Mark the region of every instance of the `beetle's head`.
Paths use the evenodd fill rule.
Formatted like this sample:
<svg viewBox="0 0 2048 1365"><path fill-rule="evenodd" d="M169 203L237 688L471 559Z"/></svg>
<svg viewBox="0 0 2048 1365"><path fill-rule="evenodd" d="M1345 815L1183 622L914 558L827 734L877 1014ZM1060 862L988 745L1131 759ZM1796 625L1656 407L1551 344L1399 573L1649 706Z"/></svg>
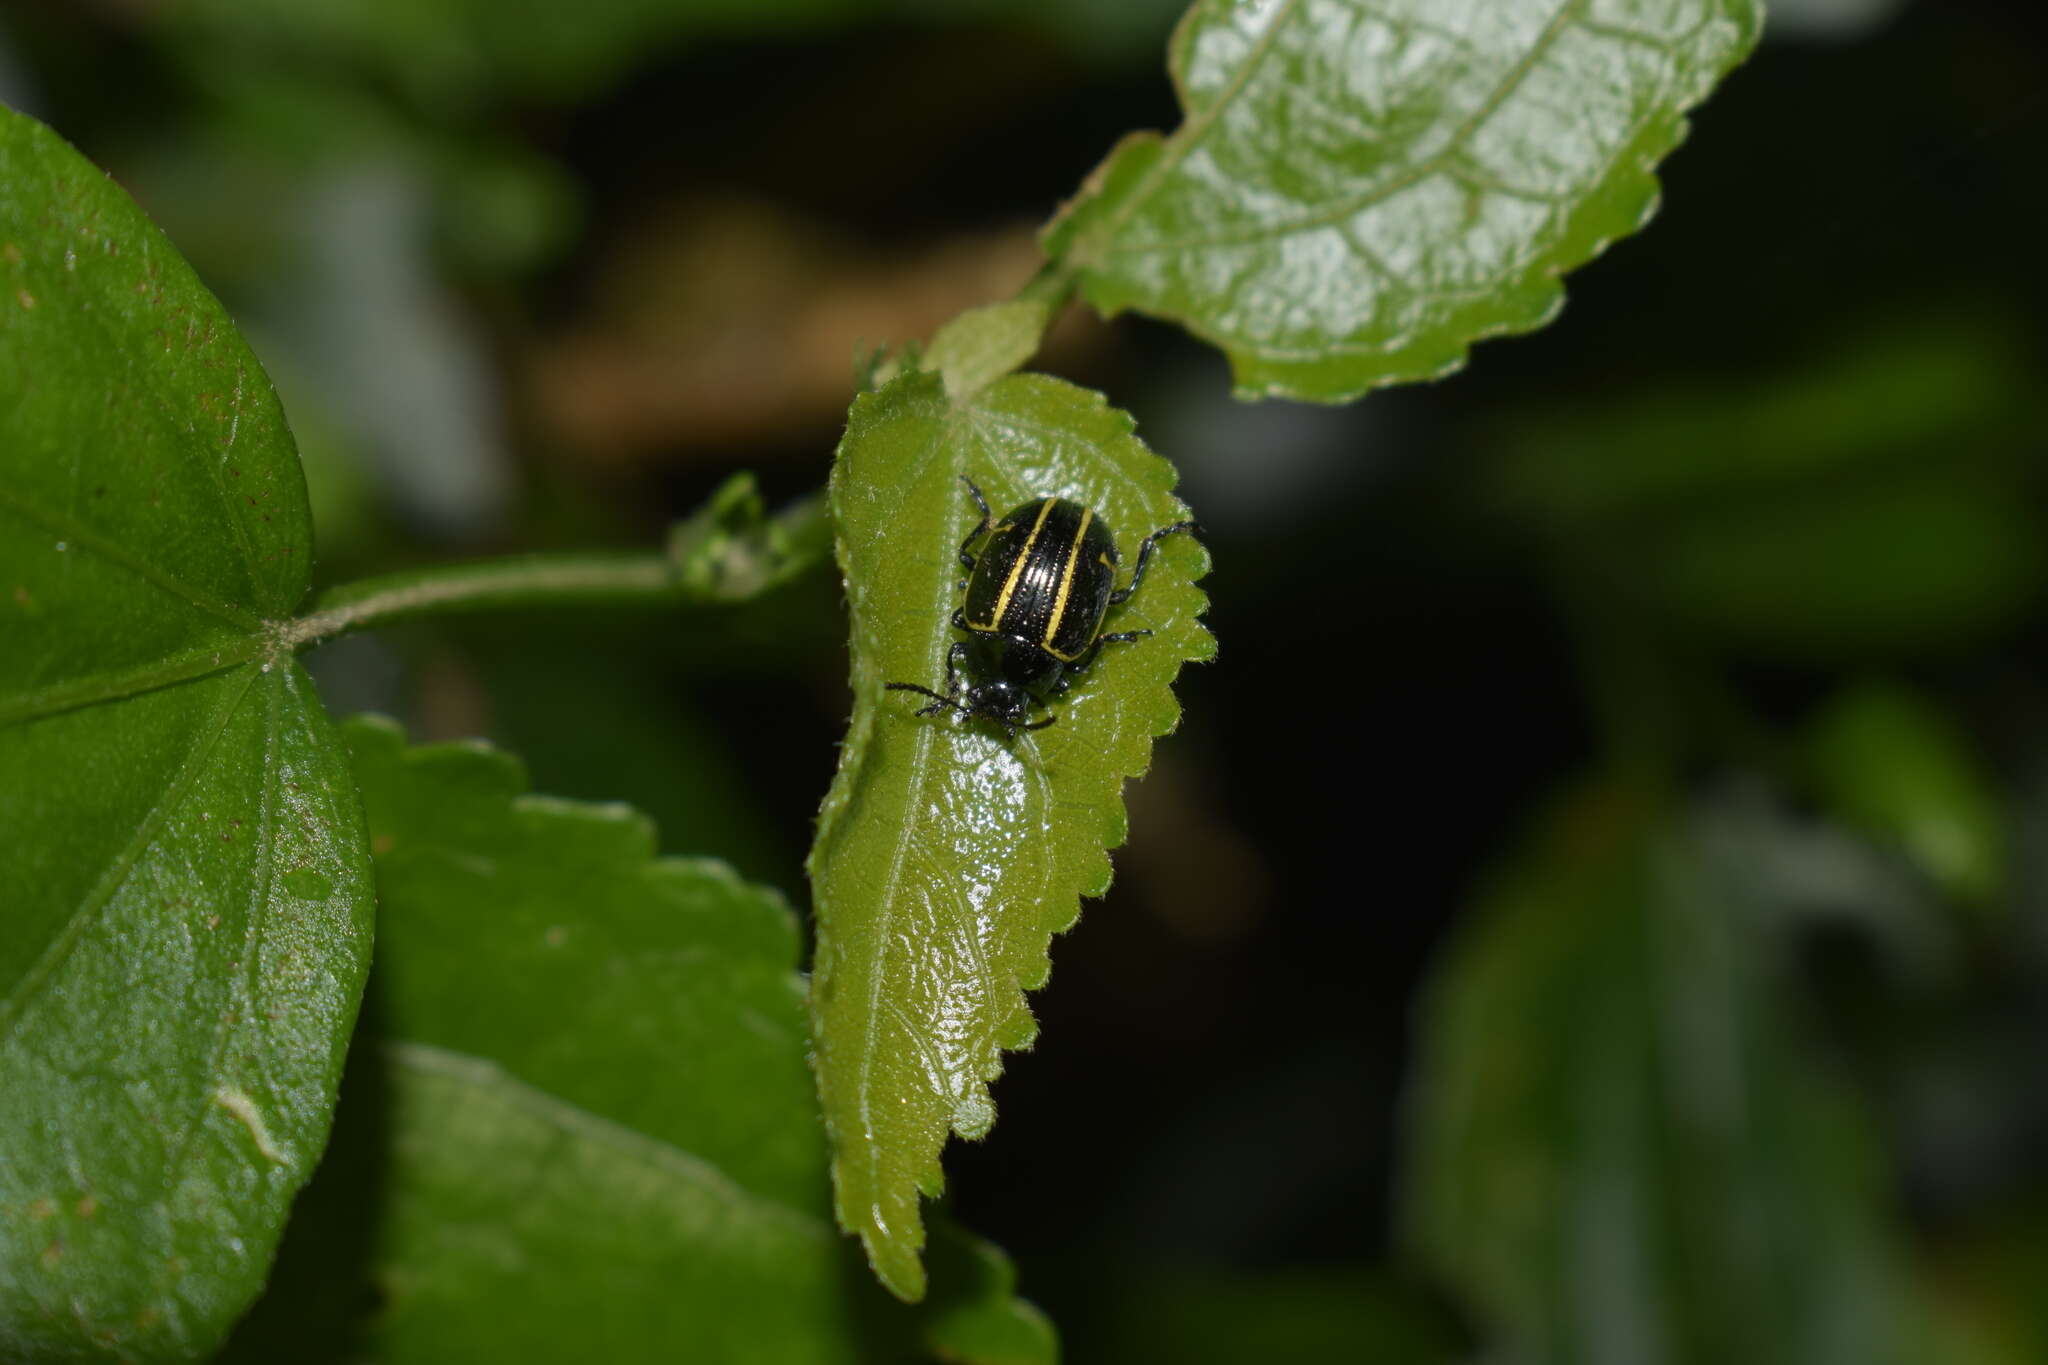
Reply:
<svg viewBox="0 0 2048 1365"><path fill-rule="evenodd" d="M972 713L1011 727L1021 727L1033 700L1027 689L1009 680L998 677L973 685L966 693L965 708Z"/></svg>

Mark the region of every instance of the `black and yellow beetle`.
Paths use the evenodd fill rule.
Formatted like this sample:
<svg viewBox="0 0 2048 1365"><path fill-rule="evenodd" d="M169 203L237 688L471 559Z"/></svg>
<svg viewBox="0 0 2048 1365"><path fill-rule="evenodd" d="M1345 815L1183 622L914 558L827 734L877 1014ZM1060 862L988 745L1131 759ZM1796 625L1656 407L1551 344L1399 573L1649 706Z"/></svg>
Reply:
<svg viewBox="0 0 2048 1365"><path fill-rule="evenodd" d="M1051 726L1054 715L1025 724L1030 707L1062 693L1106 645L1143 638L1150 630L1100 633L1107 610L1128 600L1139 588L1156 542L1167 535L1200 529L1190 520L1155 530L1141 542L1130 584L1115 588L1118 555L1110 528L1090 507L1050 495L1019 505L993 524L989 505L972 480L962 478L982 517L960 546L959 558L968 571L963 608L953 612L952 623L968 637L953 643L948 653L945 693L918 684L891 682L886 689L916 692L933 700L916 713L925 716L947 709L995 722L1008 734ZM971 548L986 534L989 538L978 558Z"/></svg>

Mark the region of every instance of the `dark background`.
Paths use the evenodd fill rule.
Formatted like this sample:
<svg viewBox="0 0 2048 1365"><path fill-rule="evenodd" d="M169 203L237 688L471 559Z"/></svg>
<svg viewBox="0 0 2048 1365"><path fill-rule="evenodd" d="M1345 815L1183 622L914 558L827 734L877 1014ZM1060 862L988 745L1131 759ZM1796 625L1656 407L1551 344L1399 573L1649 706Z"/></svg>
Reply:
<svg viewBox="0 0 2048 1365"><path fill-rule="evenodd" d="M1456 1338L1457 1309L1411 1271L1386 1271L1413 998L1442 938L1541 802L1578 774L1653 751L1697 783L1738 768L1854 678L1901 678L1955 718L2019 831L2010 865L2031 865L2025 815L2047 751L2041 551L2048 17L2029 7L1950 3L1780 6L1762 49L1697 116L1652 225L1571 278L1563 316L1536 336L1483 343L1463 373L1335 409L1232 402L1222 359L1161 324L1070 318L1038 362L1132 409L1210 531L1216 663L1184 675L1185 724L1129 794L1133 827L1113 891L1056 945L1038 1045L1008 1062L992 1137L950 1150L951 1201L962 1221L1010 1251L1077 1362L1126 1359L1145 1312L1210 1285L1310 1285L1354 1272ZM1173 7L987 6L942 20L914 5L767 5L699 23L593 4L590 43L495 50L325 31L284 7L0 5L0 98L45 118L133 189L252 332L305 439L326 583L436 557L603 543L646 545L734 469L755 469L776 501L822 484L861 345L905 341L1029 278L1030 234L1124 130L1178 121L1159 57ZM480 732L525 756L539 790L643 806L671 851L719 854L804 901L800 862L847 703L837 585L817 578L745 610L679 622L585 614L408 628L329 647L314 663L335 710L388 709L421 740ZM1928 1023L1845 1007L1837 1023L1886 1122L1914 1235L1938 1247L2011 1208L2048 1205L2042 1161L2042 991L1994 945ZM1967 1083L1986 1055L2021 1058L1972 1139L1928 1152L1884 1062L1923 1024ZM1817 998L1861 1000L1864 950L1851 938L1810 945ZM1690 469L1662 496L1642 493L1642 468Z"/></svg>

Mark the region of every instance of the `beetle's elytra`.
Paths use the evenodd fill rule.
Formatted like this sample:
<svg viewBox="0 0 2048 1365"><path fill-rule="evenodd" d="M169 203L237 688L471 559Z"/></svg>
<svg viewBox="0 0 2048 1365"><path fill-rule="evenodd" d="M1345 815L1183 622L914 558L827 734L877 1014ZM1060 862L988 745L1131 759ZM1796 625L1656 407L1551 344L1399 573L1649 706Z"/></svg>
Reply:
<svg viewBox="0 0 2048 1365"><path fill-rule="evenodd" d="M1200 529L1188 520L1153 531L1141 542L1131 582L1120 590L1114 587L1119 560L1111 529L1090 507L1050 495L1022 503L996 522L979 488L962 477L981 517L960 547L959 558L968 572L963 607L953 613L952 624L966 634L948 650L946 690L942 693L916 683L887 683L887 689L916 692L932 699L916 713L925 716L946 709L995 722L1008 734L1052 725L1055 716L1025 723L1031 707L1063 692L1106 645L1147 637L1148 629L1102 634L1106 612L1133 596L1143 579L1156 541L1168 535ZM984 536L988 537L977 557L972 548Z"/></svg>

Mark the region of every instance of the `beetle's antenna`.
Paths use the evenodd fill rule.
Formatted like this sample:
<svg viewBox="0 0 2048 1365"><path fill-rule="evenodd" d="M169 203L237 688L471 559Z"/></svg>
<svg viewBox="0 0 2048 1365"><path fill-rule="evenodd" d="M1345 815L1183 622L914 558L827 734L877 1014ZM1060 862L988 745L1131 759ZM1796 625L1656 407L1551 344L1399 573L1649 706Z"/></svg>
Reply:
<svg viewBox="0 0 2048 1365"><path fill-rule="evenodd" d="M918 684L892 682L885 684L885 690L909 691L921 694L932 699L935 705L930 707L921 708L918 714L933 714L940 706L949 707L971 718L974 714L971 710L953 698Z"/></svg>

